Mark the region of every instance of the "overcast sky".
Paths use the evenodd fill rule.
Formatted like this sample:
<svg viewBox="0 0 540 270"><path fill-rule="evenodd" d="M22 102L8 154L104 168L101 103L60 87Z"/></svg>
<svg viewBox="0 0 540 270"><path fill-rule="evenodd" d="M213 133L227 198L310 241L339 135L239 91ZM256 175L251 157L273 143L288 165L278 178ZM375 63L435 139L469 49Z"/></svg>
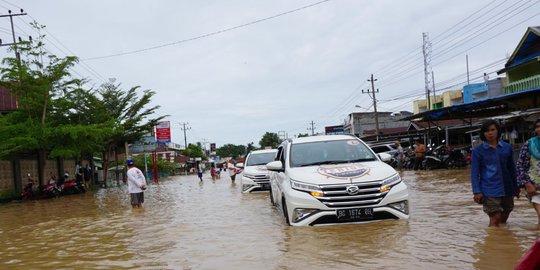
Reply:
<svg viewBox="0 0 540 270"><path fill-rule="evenodd" d="M284 131L291 137L299 133L307 133L312 120L317 132L323 132L325 126L342 124L347 115L354 111L372 111L371 98L360 91L369 87L367 80L372 72L375 76L379 111L412 111L412 101L425 94L422 51L422 33L427 32L433 44L432 64L438 91L442 88L456 89L467 80L465 54L469 55L470 78L478 78L485 72L496 78L495 71L504 67L504 59L512 53L529 25L540 25L540 1L471 0L393 1L333 0L329 1L307 0L150 1L56 0L0 0L0 11L24 9L29 15L14 20L17 36L37 35L27 24L33 20L47 26L47 49L58 56L77 55L82 62L74 68L74 76L88 77L96 88L108 78L115 78L126 89L135 86L156 91L153 104L160 105L159 114L168 114L173 127L172 141L183 144L184 138L179 122L188 122L191 129L187 131L188 143L206 140L220 146L227 143L239 144L258 143L263 133ZM11 42L9 19L3 17L0 21L0 39ZM139 50L137 53L110 56ZM8 53L2 48L3 57Z"/></svg>

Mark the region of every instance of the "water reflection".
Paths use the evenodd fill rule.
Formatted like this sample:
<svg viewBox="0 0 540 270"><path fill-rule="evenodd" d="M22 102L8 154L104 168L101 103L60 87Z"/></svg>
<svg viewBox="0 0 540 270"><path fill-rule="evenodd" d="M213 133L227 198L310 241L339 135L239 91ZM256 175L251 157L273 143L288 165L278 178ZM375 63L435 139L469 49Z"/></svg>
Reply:
<svg viewBox="0 0 540 270"><path fill-rule="evenodd" d="M409 232L409 223L405 220L399 221L387 221L365 224L361 226L355 225L348 225L313 227L302 228L296 227L286 227L282 247L283 257L279 266L284 269L292 265L308 267L314 269L348 269L362 267L366 269L374 269L374 267L383 267L388 264L383 258L389 258L388 254L404 251L406 247L404 236ZM306 258L310 258L307 262Z"/></svg>
<svg viewBox="0 0 540 270"><path fill-rule="evenodd" d="M515 235L510 229L502 227L504 228L487 228L485 231L485 237L475 244L474 249L474 258L477 260L474 264L475 269L514 269L523 254L523 252Z"/></svg>
<svg viewBox="0 0 540 270"><path fill-rule="evenodd" d="M511 269L538 236L535 215L525 198L517 201L507 227L487 230L487 217L480 206L473 203L467 170L442 170L437 171L403 171L402 177L410 189L412 217L408 220L385 221L359 225L347 225L301 228L286 226L280 212L270 206L268 193L241 194L239 183L233 183L226 177L213 181L207 176L201 183L196 176L175 177L150 186L146 193L144 209L131 209L125 186L93 191L83 194L39 201L17 202L0 205L0 269L133 269L373 269Z"/></svg>

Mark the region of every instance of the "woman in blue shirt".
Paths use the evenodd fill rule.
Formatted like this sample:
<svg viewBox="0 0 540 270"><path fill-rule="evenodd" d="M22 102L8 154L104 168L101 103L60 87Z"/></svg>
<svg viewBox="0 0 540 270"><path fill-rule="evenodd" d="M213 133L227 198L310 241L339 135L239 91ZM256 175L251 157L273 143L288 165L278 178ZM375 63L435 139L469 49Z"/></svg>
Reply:
<svg viewBox="0 0 540 270"><path fill-rule="evenodd" d="M525 188L528 197L536 211L538 216L538 222L537 229L540 230L540 119L537 119L534 125L535 135L526 142L522 146L517 163L517 169L518 173L517 177L519 186Z"/></svg>
<svg viewBox="0 0 540 270"><path fill-rule="evenodd" d="M516 171L511 145L503 141L499 141L501 134L499 124L493 120L488 120L481 125L480 136L483 143L473 149L472 155L471 172L471 183L475 202L483 205L483 211L489 216L490 220L489 226L498 226L502 223L506 223L510 213L513 209L514 205L514 201L513 196L519 196L519 190L517 186Z"/></svg>

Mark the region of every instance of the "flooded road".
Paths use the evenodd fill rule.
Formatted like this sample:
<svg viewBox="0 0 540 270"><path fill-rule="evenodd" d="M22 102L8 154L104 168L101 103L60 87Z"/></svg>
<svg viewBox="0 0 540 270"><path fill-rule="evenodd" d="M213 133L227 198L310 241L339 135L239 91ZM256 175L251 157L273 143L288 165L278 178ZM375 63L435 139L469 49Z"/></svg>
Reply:
<svg viewBox="0 0 540 270"><path fill-rule="evenodd" d="M403 179L410 189L412 216L408 221L385 221L366 224L316 227L287 227L280 213L271 207L267 193L241 194L239 184L233 184L225 174L220 180L212 181L207 174L201 184L196 176L175 176L163 181L158 185L151 185L145 195L144 209L131 209L126 188L111 188L54 199L11 203L0 205L0 269L275 269L512 269L525 251L532 245L540 234L536 229L535 212L524 198L519 199L507 225L501 228L487 228L488 219L479 205L473 204L470 189L468 170L439 170L441 171L404 172Z"/></svg>

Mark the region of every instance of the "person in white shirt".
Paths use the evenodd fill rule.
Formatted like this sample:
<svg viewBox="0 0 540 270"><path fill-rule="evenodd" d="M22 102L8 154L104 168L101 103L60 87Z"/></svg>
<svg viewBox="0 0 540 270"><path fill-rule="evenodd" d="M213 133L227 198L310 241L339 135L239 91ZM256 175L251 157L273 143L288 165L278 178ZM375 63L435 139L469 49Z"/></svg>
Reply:
<svg viewBox="0 0 540 270"><path fill-rule="evenodd" d="M236 169L233 164L234 163L230 163L227 165L227 169L228 169L231 180L233 182L235 181L235 177L237 173Z"/></svg>
<svg viewBox="0 0 540 270"><path fill-rule="evenodd" d="M131 204L133 208L138 208L142 207L142 203L144 203L144 190L146 190L146 180L144 175L141 170L134 166L134 161L128 158L127 163L128 168L127 172L128 186L128 190L130 194L131 200Z"/></svg>

